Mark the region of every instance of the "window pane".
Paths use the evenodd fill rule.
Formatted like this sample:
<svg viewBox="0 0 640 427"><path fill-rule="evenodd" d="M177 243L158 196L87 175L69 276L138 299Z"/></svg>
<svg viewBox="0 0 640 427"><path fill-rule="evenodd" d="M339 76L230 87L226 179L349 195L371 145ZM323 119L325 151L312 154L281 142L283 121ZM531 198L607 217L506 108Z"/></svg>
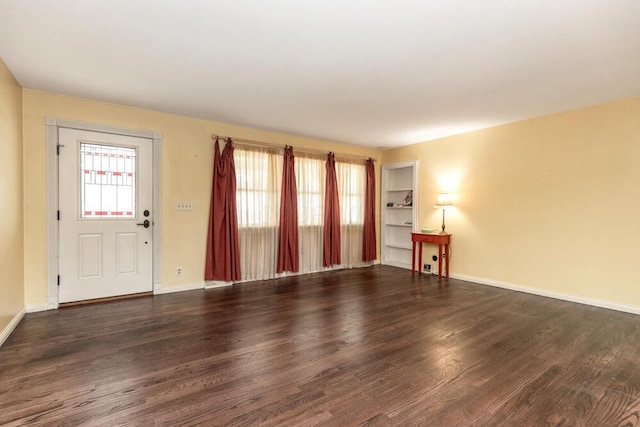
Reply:
<svg viewBox="0 0 640 427"><path fill-rule="evenodd" d="M341 224L364 224L364 197L366 178L366 172L363 164L355 164L336 162L336 168L341 216Z"/></svg>
<svg viewBox="0 0 640 427"><path fill-rule="evenodd" d="M238 224L240 228L246 227L277 226L279 217L280 186L282 171L282 157L268 151L235 149L234 154L234 160L236 172L236 198L238 214Z"/></svg>
<svg viewBox="0 0 640 427"><path fill-rule="evenodd" d="M300 226L307 225L314 225L319 226L323 224L324 206L325 164L324 160L313 158L297 157L295 161L296 182L298 194L298 221Z"/></svg>
<svg viewBox="0 0 640 427"><path fill-rule="evenodd" d="M80 143L80 185L81 189L80 210L81 218L93 219L98 218L135 218L136 188L136 148L118 147L96 144Z"/></svg>

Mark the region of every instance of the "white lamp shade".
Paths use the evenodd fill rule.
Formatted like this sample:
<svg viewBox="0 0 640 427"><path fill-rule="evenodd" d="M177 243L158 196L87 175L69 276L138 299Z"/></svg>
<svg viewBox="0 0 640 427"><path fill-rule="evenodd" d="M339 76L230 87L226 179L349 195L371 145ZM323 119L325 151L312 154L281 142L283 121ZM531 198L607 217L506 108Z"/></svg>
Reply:
<svg viewBox="0 0 640 427"><path fill-rule="evenodd" d="M438 201L436 205L433 207L440 208L444 208L448 207L453 206L449 193L440 193L438 197Z"/></svg>

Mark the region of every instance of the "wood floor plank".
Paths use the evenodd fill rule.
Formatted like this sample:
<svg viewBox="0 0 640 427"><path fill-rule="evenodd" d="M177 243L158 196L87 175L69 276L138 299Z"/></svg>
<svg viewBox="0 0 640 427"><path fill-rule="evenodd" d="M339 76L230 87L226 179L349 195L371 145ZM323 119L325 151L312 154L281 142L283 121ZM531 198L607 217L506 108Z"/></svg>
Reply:
<svg viewBox="0 0 640 427"><path fill-rule="evenodd" d="M66 308L57 311L28 314L0 349L0 425L295 425L368 425L466 425L640 426L640 322L637 316L450 279L440 280L384 265L242 284L228 288L197 291Z"/></svg>

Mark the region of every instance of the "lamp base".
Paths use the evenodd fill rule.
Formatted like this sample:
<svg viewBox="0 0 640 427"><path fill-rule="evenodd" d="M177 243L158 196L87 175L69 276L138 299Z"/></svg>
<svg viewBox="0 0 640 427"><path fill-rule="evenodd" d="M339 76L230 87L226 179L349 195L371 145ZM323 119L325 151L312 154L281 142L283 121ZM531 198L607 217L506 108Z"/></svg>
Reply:
<svg viewBox="0 0 640 427"><path fill-rule="evenodd" d="M442 230L438 233L442 235L447 234L445 231L446 226L445 223L445 210L443 207L442 212Z"/></svg>

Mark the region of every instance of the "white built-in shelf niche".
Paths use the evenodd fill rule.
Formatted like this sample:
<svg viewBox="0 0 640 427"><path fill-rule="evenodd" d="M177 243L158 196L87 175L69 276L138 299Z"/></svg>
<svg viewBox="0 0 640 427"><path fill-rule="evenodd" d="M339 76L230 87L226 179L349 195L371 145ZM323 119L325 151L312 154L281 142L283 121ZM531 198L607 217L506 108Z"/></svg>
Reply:
<svg viewBox="0 0 640 427"><path fill-rule="evenodd" d="M418 160L412 161L382 165L382 189L381 204L382 234L381 238L382 250L382 263L389 265L410 269L412 252L411 233L417 230ZM407 195L412 192L411 205L407 206L406 201Z"/></svg>

